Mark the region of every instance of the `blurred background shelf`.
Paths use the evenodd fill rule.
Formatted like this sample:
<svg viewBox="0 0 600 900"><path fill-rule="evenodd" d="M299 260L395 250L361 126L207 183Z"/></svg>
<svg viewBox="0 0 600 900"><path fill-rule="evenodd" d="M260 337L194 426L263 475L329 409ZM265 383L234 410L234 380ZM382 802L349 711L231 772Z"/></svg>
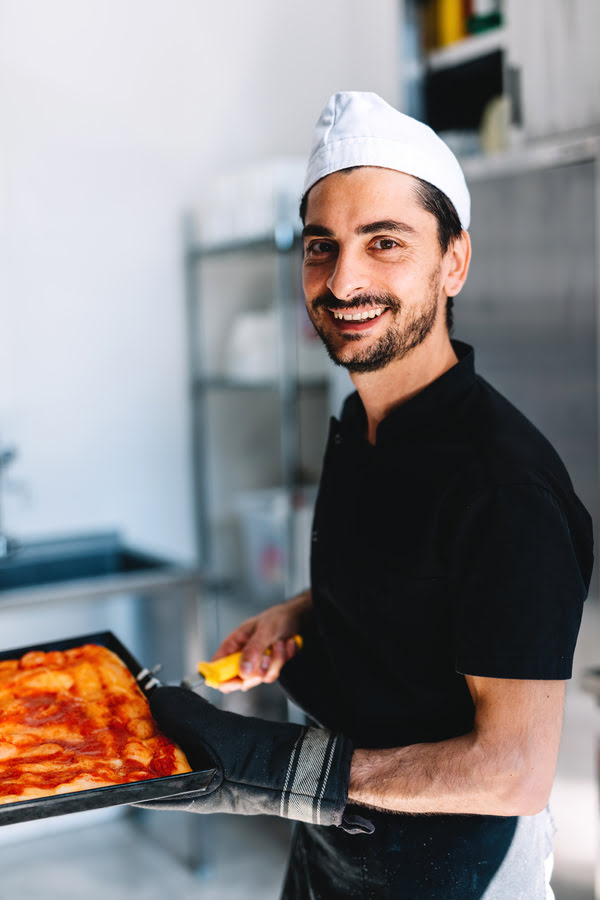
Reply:
<svg viewBox="0 0 600 900"><path fill-rule="evenodd" d="M186 255L192 260L234 253L251 253L259 251L273 252L290 250L293 246L297 246L299 238L293 227L288 225L265 235L259 234L255 236L225 241L206 242L205 244L192 244L186 248Z"/></svg>
<svg viewBox="0 0 600 900"><path fill-rule="evenodd" d="M291 187L282 193L276 174L287 168L283 160L276 160L270 178L268 167L262 166L258 177L255 169L233 175L235 190L222 178L217 195L251 195L255 204L266 208L265 216L286 209L285 217L272 223L267 237L259 225L243 238L235 233L242 218L246 232L251 226L252 209L242 217L235 208L227 225L232 236L212 237L211 227L222 230L226 212L211 226L211 203L197 221L188 218L185 258L189 357L195 511L198 560L205 571L230 577L235 593L230 600L243 616L308 586L308 550L312 508L329 410L328 359L308 320L302 300L300 222L297 211L301 186L295 168ZM267 196L258 197L261 183ZM199 230L204 236L201 242L195 236Z"/></svg>
<svg viewBox="0 0 600 900"><path fill-rule="evenodd" d="M429 52L426 56L426 64L428 69L435 71L445 69L449 69L505 49L508 37L508 33L506 27L497 27L489 31L463 38L453 43Z"/></svg>
<svg viewBox="0 0 600 900"><path fill-rule="evenodd" d="M253 380L238 378L229 378L225 376L197 376L192 384L195 391L207 390L242 391L278 391L280 387L279 381L271 380ZM298 381L297 386L298 390L328 390L328 378L318 376L312 379L306 378Z"/></svg>
<svg viewBox="0 0 600 900"><path fill-rule="evenodd" d="M425 121L441 133L460 156L505 151L526 142L553 137L576 130L597 129L600 88L600 67L592 61L597 58L597 36L600 31L600 4L584 0L566 3L556 0L448 0L405 0L403 7L403 87L405 111Z"/></svg>

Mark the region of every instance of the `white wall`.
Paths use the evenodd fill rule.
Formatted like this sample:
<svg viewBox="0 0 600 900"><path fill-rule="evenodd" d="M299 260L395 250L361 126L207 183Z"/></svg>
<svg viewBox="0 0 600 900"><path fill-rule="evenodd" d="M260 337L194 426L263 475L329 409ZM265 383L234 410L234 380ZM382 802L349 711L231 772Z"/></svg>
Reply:
<svg viewBox="0 0 600 900"><path fill-rule="evenodd" d="M598 35L600 31L600 3L595 0L506 0L506 16L509 28L509 63L521 69L524 131L528 139L536 139L580 129L596 127L600 124L600 66L598 62Z"/></svg>
<svg viewBox="0 0 600 900"><path fill-rule="evenodd" d="M182 211L200 200L203 187L218 169L273 154L307 152L313 123L331 91L342 89L375 90L391 103L397 100L396 41L397 0L304 0L229 0L224 4L201 0L0 0L0 441L18 443L21 455L13 474L28 485L28 494L5 497L6 520L11 532L21 537L109 527L119 527L133 543L184 558L192 554L192 509L182 280L179 225Z"/></svg>

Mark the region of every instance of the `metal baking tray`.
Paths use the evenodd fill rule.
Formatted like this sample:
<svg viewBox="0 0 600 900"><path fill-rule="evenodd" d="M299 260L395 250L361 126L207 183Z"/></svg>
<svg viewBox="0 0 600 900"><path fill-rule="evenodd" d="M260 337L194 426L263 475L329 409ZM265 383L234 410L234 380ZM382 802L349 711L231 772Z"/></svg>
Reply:
<svg viewBox="0 0 600 900"><path fill-rule="evenodd" d="M202 794L206 789L215 771L214 767L208 767L205 760L182 747L194 771L185 774L163 777L27 800L0 805L0 825L5 825L66 814L162 798L184 793L191 797ZM30 651L42 651L63 650L89 643L99 644L114 652L120 658L135 677L141 672L143 668L112 632L106 631L38 644L0 652L0 660L18 658Z"/></svg>

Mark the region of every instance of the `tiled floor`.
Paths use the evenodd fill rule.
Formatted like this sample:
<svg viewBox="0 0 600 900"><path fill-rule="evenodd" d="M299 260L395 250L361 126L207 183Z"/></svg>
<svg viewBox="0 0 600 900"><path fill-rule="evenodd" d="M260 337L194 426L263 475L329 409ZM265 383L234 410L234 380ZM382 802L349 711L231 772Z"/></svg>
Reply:
<svg viewBox="0 0 600 900"><path fill-rule="evenodd" d="M137 900L163 900L168 897L184 900L244 900L277 898L284 871L289 829L279 820L263 821L258 828L256 821L214 817L216 852L212 871L195 873L177 862L154 841L140 837L138 830L122 817L114 821L7 846L0 851L0 900Z"/></svg>
<svg viewBox="0 0 600 900"><path fill-rule="evenodd" d="M166 896L189 900L276 900L282 882L290 830L286 823L274 818L249 819L216 816L209 819L212 832L211 869L193 873L155 842L142 834L127 819L113 811L70 817L68 831L61 830L65 824L59 819L0 829L0 900L108 900L162 900ZM575 676L568 689L564 733L553 799L554 812L558 825L554 887L557 900L593 900L593 865L598 843L596 831L597 795L594 780L594 756L596 725L600 712L591 697L581 691L578 683L584 667L599 664L600 604L588 604L579 645Z"/></svg>

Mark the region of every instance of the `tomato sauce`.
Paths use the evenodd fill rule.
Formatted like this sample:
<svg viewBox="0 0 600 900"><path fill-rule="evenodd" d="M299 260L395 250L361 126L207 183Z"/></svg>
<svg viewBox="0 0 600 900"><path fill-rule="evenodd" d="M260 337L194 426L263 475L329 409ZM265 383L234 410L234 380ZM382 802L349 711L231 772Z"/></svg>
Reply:
<svg viewBox="0 0 600 900"><path fill-rule="evenodd" d="M159 731L151 716L148 704L129 671L111 651L96 645L86 645L63 652L25 654L17 668L8 666L0 667L0 803L17 799L24 794L28 797L38 790L40 796L72 790L81 790L108 784L119 784L191 771L177 746ZM86 679L91 666L96 680ZM87 663L85 671L80 666Z"/></svg>

